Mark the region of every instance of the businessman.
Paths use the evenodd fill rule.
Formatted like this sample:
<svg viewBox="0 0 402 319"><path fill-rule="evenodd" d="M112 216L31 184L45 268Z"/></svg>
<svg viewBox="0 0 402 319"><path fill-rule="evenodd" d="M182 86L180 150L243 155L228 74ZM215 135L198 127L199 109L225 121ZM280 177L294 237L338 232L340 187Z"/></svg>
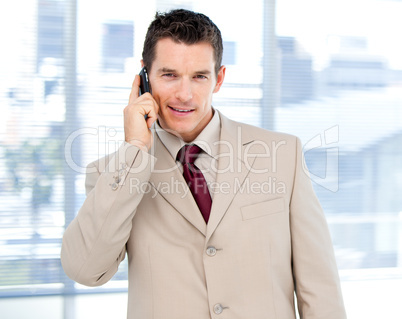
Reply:
<svg viewBox="0 0 402 319"><path fill-rule="evenodd" d="M230 120L211 106L212 97L222 86L226 70L221 64L223 51L221 34L215 24L205 15L185 10L175 10L156 15L149 27L144 44L142 66L147 68L151 92L139 95L140 78L136 75L124 114L125 143L115 152L88 165L86 183L87 197L81 209L64 234L61 255L62 264L67 275L79 283L90 286L102 285L112 278L126 254L129 266L128 319L204 319L211 318L242 319L296 319L295 301L296 297L300 317L306 319L346 319L331 239L323 213L304 167L300 140L294 136L269 131Z"/></svg>

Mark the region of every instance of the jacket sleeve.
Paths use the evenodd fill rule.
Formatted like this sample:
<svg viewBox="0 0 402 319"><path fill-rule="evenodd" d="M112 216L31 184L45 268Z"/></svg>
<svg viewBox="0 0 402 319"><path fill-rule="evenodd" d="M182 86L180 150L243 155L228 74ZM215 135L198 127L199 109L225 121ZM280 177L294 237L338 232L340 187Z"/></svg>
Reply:
<svg viewBox="0 0 402 319"><path fill-rule="evenodd" d="M292 245L292 258L294 279L300 319L345 319L346 317L341 290L339 277L331 239L327 223L319 202L314 192L309 174L306 168L300 140L297 139L294 183L290 206Z"/></svg>
<svg viewBox="0 0 402 319"><path fill-rule="evenodd" d="M125 246L130 234L132 226L132 220L143 195L140 187L131 187L135 184L148 183L153 166L156 160L153 156L128 143L124 143L117 152L87 167L86 186L87 196L77 215L66 230L63 237L61 253L61 260L64 271L70 278L83 285L92 286L102 285L111 279L116 272L120 263L125 257L126 250Z"/></svg>

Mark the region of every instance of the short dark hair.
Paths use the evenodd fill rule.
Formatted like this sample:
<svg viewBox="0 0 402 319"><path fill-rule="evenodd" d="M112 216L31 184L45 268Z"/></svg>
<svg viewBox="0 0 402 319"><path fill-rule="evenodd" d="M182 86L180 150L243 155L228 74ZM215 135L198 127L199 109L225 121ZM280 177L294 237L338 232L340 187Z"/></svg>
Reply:
<svg viewBox="0 0 402 319"><path fill-rule="evenodd" d="M183 9L176 9L166 13L156 13L155 18L151 23L148 29L145 40L142 54L144 65L150 70L156 54L155 50L158 40L165 38L169 38L178 43L183 43L189 45L204 42L211 44L214 50L215 70L217 75L222 64L223 46L221 33L218 28L206 15Z"/></svg>

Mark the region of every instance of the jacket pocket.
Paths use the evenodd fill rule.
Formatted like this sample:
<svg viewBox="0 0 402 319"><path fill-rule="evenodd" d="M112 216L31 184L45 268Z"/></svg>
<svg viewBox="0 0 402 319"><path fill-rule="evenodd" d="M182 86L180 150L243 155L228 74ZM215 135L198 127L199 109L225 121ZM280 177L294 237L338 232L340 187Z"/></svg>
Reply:
<svg viewBox="0 0 402 319"><path fill-rule="evenodd" d="M261 202L254 204L242 207L241 208L242 219L245 220L262 217L268 215L276 214L284 211L285 207L285 202L284 198L277 198L272 200Z"/></svg>

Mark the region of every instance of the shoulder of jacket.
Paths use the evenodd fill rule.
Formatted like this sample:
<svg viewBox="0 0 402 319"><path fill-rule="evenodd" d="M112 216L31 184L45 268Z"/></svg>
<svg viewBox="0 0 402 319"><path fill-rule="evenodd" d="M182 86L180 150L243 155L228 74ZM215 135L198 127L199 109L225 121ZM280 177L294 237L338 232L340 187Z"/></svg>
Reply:
<svg viewBox="0 0 402 319"><path fill-rule="evenodd" d="M292 144L290 145L296 144L300 140L297 136L287 133L270 130L252 125L236 121L228 118L220 113L222 123L222 127L231 131L241 130L241 133L248 137L246 138L252 140L272 141L276 141L278 142L283 141L287 144Z"/></svg>

